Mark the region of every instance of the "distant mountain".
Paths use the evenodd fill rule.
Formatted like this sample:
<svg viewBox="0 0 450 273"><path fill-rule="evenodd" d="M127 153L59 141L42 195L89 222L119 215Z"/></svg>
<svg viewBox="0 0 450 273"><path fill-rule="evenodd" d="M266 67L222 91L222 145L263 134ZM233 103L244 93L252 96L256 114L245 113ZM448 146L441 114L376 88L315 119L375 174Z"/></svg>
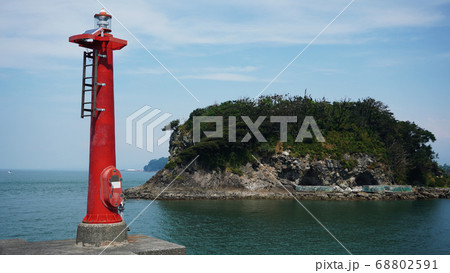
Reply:
<svg viewBox="0 0 450 273"><path fill-rule="evenodd" d="M144 167L144 171L149 172L158 171L164 168L164 167L168 161L168 158L166 157L162 157L158 159L153 159L149 161L149 163L145 166Z"/></svg>

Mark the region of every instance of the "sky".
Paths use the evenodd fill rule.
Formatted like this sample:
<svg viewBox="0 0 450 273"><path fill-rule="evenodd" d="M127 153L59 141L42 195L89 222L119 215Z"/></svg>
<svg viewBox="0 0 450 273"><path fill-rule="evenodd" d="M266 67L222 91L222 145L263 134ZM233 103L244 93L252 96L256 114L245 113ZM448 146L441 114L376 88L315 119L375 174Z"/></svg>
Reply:
<svg viewBox="0 0 450 273"><path fill-rule="evenodd" d="M126 142L126 118L146 105L172 115L156 129L156 139L164 135L159 129L173 119L185 120L193 110L213 104L245 97L253 98L259 94L280 94L303 95L305 88L313 98L334 100L372 97L387 104L397 119L411 121L434 133L438 140L431 145L439 155L438 162L450 164L450 0L353 0L287 0L167 1L119 0L41 1L22 0L14 1L0 1L0 169L88 169L89 143L89 119L80 119L82 55L83 49L67 41L69 37L95 27L93 16L104 6L113 16L112 31L114 36L128 41L128 46L114 53L116 140L117 167L141 169L149 160L168 155L168 142L158 146L155 139L153 153Z"/></svg>

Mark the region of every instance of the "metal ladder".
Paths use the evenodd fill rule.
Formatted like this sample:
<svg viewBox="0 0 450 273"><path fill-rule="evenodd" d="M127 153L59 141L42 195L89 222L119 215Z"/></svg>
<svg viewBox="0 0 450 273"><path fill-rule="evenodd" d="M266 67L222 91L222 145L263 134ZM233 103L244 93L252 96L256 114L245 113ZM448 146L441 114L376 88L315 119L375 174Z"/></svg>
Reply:
<svg viewBox="0 0 450 273"><path fill-rule="evenodd" d="M83 57L83 64L82 87L81 114L81 118L88 117L96 117L97 114L96 101L98 85L97 80L98 57L98 53L97 49L92 51L85 51ZM86 75L87 70L91 72L89 76ZM87 99L90 98L90 101ZM89 70L89 66L91 69Z"/></svg>

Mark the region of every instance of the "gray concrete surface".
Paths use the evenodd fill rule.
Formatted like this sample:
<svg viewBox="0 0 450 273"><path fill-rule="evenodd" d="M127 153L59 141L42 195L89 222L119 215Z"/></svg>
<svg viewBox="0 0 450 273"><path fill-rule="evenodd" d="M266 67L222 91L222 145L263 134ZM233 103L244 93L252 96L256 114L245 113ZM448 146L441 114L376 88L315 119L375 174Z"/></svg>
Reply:
<svg viewBox="0 0 450 273"><path fill-rule="evenodd" d="M105 224L97 224L79 223L77 230L76 244L82 246L92 246L99 247L106 244L106 245L113 241L115 245L120 244L124 244L128 243L127 238L127 224L123 221L119 223Z"/></svg>
<svg viewBox="0 0 450 273"><path fill-rule="evenodd" d="M102 255L185 255L185 247L180 245L179 245L155 238L140 234L128 236L128 244L116 245L97 247L89 247L76 245L76 239L35 242L28 242L23 239L18 239L0 240L0 254L5 255L98 255L103 251Z"/></svg>

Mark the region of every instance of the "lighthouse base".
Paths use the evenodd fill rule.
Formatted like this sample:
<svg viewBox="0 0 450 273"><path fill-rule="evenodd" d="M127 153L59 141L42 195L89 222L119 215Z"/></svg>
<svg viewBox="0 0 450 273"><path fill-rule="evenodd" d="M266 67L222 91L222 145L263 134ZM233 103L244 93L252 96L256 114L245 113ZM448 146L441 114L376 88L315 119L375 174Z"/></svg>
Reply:
<svg viewBox="0 0 450 273"><path fill-rule="evenodd" d="M127 224L123 221L119 223L103 224L97 224L79 223L77 231L76 244L80 246L93 246L97 247L110 245L117 245L128 244Z"/></svg>

